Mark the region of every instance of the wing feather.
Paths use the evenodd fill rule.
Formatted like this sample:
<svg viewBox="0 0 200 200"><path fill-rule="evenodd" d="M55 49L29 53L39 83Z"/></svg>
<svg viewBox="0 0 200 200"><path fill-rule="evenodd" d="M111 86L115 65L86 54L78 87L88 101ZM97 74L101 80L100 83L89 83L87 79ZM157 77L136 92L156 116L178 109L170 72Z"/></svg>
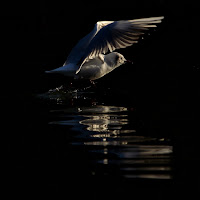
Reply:
<svg viewBox="0 0 200 200"><path fill-rule="evenodd" d="M92 59L98 56L102 53L106 54L109 50L111 52L116 49L125 48L132 45L132 44L137 43L139 38L144 32L150 28L156 27L156 24L161 23L161 20L165 17L151 17L149 18L137 19L133 20L111 21L101 22L97 22L97 25L98 31L89 44L86 49L84 54L80 60L79 59L78 65L80 66L76 73L78 73L80 70L82 66L88 59Z"/></svg>

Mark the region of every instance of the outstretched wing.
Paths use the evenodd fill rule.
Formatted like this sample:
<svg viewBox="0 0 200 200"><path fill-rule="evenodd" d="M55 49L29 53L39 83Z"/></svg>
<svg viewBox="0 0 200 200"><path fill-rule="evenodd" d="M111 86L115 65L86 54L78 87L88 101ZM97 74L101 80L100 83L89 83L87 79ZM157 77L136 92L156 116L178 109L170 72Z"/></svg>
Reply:
<svg viewBox="0 0 200 200"><path fill-rule="evenodd" d="M90 43L95 36L98 32L101 29L109 24L113 23L113 21L100 21L102 22L97 22L94 27L92 31L84 37L81 39L79 41L73 48L68 56L66 61L65 61L64 65L66 65L70 63L74 63L75 64L79 63L81 59L85 54L87 48Z"/></svg>
<svg viewBox="0 0 200 200"><path fill-rule="evenodd" d="M152 27L156 27L156 24L161 23L161 21L164 17L162 16L160 17L154 17L139 19L132 20L114 21L109 21L109 23L98 22L97 27L101 28L95 35L85 50L84 54L83 55L79 61L79 69L75 72L77 73L79 72L82 66L88 59L92 59L99 56L99 54L106 53L109 51L111 52L115 50L116 49L125 48L132 45L132 44L137 43L140 36L140 35L144 34L145 31Z"/></svg>

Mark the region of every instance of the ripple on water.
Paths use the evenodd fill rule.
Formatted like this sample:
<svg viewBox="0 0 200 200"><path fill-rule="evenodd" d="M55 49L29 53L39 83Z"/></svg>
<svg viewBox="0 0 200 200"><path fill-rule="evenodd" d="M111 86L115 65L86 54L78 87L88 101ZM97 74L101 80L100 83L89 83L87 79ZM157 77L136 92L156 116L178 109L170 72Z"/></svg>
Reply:
<svg viewBox="0 0 200 200"><path fill-rule="evenodd" d="M71 145L75 148L78 146L83 146L88 156L92 175L103 174L115 175L131 179L172 179L171 159L172 160L173 149L168 138L161 138L142 135L138 135L136 129L134 119L135 114L133 110L125 107L98 105L88 107L74 107L55 109L50 112L52 120L50 120L49 125L66 126L71 129L72 138ZM110 170L110 168L114 168L116 170ZM72 135L74 131L76 134Z"/></svg>

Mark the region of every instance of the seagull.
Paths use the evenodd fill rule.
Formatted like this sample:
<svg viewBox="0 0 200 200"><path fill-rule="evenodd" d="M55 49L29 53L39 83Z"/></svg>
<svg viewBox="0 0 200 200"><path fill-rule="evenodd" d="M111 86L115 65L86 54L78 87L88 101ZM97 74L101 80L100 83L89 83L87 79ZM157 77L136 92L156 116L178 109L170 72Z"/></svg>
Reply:
<svg viewBox="0 0 200 200"><path fill-rule="evenodd" d="M123 55L115 51L116 49L125 48L134 44L137 43L141 35L143 35L149 28L153 28L157 27L156 24L159 24L165 18L162 16L158 17L153 17L137 19L130 20L110 21L98 21L95 25L92 31L87 35L81 39L71 51L66 60L64 64L60 67L49 71L44 71L47 73L57 73L65 75L63 76L71 77L75 79L84 79L88 80L93 81L102 77L109 73L118 67L128 62Z"/></svg>

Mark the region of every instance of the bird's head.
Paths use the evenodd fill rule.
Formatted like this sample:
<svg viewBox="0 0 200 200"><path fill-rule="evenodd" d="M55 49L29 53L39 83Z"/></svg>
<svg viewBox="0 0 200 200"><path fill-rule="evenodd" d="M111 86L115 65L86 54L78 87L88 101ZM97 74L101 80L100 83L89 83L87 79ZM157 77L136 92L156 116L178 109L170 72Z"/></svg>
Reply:
<svg viewBox="0 0 200 200"><path fill-rule="evenodd" d="M105 56L105 62L113 69L114 69L126 63L130 63L133 64L133 62L129 60L128 60L121 54L117 52L113 52L108 54Z"/></svg>
<svg viewBox="0 0 200 200"><path fill-rule="evenodd" d="M126 63L127 60L125 58L122 54L115 52L116 56L116 64L119 66L125 63Z"/></svg>
<svg viewBox="0 0 200 200"><path fill-rule="evenodd" d="M105 60L108 65L113 68L117 68L118 67L126 62L126 60L123 55L117 52L114 52L110 53L105 56Z"/></svg>
<svg viewBox="0 0 200 200"><path fill-rule="evenodd" d="M124 64L128 63L133 64L133 61L125 59L125 58L122 54L118 53L116 53L116 59L119 66L123 64Z"/></svg>

